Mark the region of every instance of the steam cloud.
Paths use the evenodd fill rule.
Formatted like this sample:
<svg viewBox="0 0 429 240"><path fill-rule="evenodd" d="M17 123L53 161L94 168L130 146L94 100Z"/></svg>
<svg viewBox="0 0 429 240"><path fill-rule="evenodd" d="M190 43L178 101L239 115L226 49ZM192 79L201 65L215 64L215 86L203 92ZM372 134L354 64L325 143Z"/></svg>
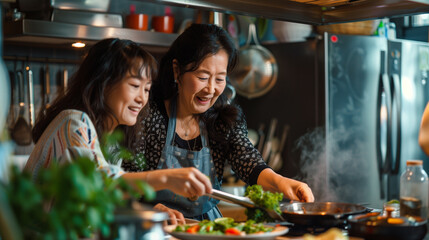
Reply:
<svg viewBox="0 0 429 240"><path fill-rule="evenodd" d="M368 152L363 141L359 129L354 130L342 128L334 129L327 136L324 128L316 128L315 130L304 135L297 140L295 147L301 151L300 168L299 178L308 184L312 189L316 201L321 202L329 201L357 203L367 203L369 198L368 195L371 190L368 186L371 182L368 169L371 165L369 161L364 160L369 159Z"/></svg>

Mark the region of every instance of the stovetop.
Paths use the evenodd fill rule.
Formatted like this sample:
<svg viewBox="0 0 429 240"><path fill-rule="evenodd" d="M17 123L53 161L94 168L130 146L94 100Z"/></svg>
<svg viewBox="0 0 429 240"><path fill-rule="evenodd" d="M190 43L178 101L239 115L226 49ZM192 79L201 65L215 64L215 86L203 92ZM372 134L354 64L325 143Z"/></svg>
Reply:
<svg viewBox="0 0 429 240"><path fill-rule="evenodd" d="M317 235L325 232L331 228L337 228L341 230L344 234L344 235L348 235L348 231L349 227L347 223L346 223L334 226L312 226L298 225L294 225L286 224L287 227L289 227L289 232L284 236L301 236L307 233L314 235Z"/></svg>

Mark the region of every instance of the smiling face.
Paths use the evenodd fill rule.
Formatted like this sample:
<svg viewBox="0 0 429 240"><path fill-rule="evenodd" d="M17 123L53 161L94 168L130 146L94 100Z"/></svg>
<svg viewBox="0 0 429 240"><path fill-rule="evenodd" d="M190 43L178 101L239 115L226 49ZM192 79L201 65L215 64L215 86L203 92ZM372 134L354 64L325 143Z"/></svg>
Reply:
<svg viewBox="0 0 429 240"><path fill-rule="evenodd" d="M126 125L131 126L135 124L137 120L137 117L141 110L146 104L148 100L150 90L152 83L151 79L147 77L145 68L141 74L137 74L132 71L127 73L127 74L121 81L114 85L111 89L107 91L106 98L106 104L112 112L117 120L113 120L113 124L107 124L112 131L117 125Z"/></svg>
<svg viewBox="0 0 429 240"><path fill-rule="evenodd" d="M178 103L180 107L179 110L184 114L198 114L206 112L216 101L225 89L227 72L228 56L225 50L221 50L217 53L206 57L195 71L185 73L179 77L178 69L175 63L173 61L173 66L175 78L178 79Z"/></svg>

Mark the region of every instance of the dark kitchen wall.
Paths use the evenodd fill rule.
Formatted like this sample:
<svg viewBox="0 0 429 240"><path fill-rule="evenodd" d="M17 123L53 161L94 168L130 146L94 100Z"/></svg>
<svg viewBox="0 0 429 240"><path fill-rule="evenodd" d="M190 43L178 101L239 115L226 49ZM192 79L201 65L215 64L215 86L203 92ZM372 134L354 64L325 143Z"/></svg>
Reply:
<svg viewBox="0 0 429 240"><path fill-rule="evenodd" d="M263 123L265 126L264 132L267 136L271 119L276 118L278 119L277 127L274 135L280 139L284 125L289 125L290 129L284 149L281 154L283 161L283 166L278 172L285 176L292 177L297 177L300 159L300 150L296 148L297 140L302 136L312 131L319 126L323 126L324 122L323 114L324 110L323 94L324 85L319 83L319 77L317 74L318 55L315 50L316 48L317 40L313 40L308 42L302 42L282 44L267 44L263 46L267 48L273 53L278 65L278 77L275 86L263 96L257 98L249 99L245 96L237 95L236 102L241 106L246 117L248 128L257 130Z"/></svg>

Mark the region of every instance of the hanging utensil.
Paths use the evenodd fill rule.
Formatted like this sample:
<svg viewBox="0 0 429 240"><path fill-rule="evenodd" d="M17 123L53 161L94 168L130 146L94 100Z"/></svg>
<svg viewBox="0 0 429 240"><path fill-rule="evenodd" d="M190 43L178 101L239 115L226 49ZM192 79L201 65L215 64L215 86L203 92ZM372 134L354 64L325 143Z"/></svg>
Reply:
<svg viewBox="0 0 429 240"><path fill-rule="evenodd" d="M271 121L269 128L268 136L267 137L262 154L263 159L268 162L268 158L271 152L272 146L272 142L277 124L277 119L275 118L274 117Z"/></svg>
<svg viewBox="0 0 429 240"><path fill-rule="evenodd" d="M44 100L45 98L44 107L41 109L46 110L50 105L50 71L49 66L50 65L46 64L45 71L45 95Z"/></svg>
<svg viewBox="0 0 429 240"><path fill-rule="evenodd" d="M280 142L279 147L276 152L273 153L272 158L270 158L269 165L274 171L278 171L281 167L283 163L282 154L287 137L289 130L290 126L289 125L285 125L283 129L283 131Z"/></svg>
<svg viewBox="0 0 429 240"><path fill-rule="evenodd" d="M33 80L33 73L29 65L27 65L26 70L26 74L28 85L28 95L29 107L29 111L30 127L33 128L35 123L34 103L34 99Z"/></svg>
<svg viewBox="0 0 429 240"><path fill-rule="evenodd" d="M264 134L265 124L263 123L261 123L258 129L259 140L258 143L258 147L257 147L259 152L262 153L264 141L265 141L265 132Z"/></svg>
<svg viewBox="0 0 429 240"><path fill-rule="evenodd" d="M11 91L11 98L10 107L7 120L7 125L10 132L11 132L16 122L19 112L20 107L19 104L20 99L19 98L19 87L19 85L17 90L16 86L19 80L17 74L18 74L17 61L15 58L14 65L14 70L9 72Z"/></svg>
<svg viewBox="0 0 429 240"><path fill-rule="evenodd" d="M205 194L208 196L221 200L226 201L240 205L244 207L251 208L258 208L266 212L269 216L275 220L284 221L284 218L278 213L275 211L276 210L263 208L254 204L248 197L244 197L238 196L221 191L214 189L212 189L212 193L210 194Z"/></svg>
<svg viewBox="0 0 429 240"><path fill-rule="evenodd" d="M278 70L277 63L271 52L259 44L256 34L256 29L254 23L249 24L249 30L248 39L246 45L239 50L238 65L234 71L230 74L231 83L236 89L237 93L250 99L262 96L270 90L275 84L277 80L277 74ZM256 45L250 45L252 38Z"/></svg>
<svg viewBox="0 0 429 240"><path fill-rule="evenodd" d="M231 85L232 84L227 83L223 94L225 94L227 97L229 105L231 103L232 103L235 98L236 94L235 88Z"/></svg>
<svg viewBox="0 0 429 240"><path fill-rule="evenodd" d="M25 95L24 76L22 71L18 71L16 77L17 75L18 82L18 86L19 92L18 90L19 102L19 115L17 120L11 132L11 136L14 141L19 145L23 146L26 145L30 145L32 141L31 128L27 121L25 117L26 109L25 99Z"/></svg>
<svg viewBox="0 0 429 240"><path fill-rule="evenodd" d="M68 71L69 70L65 69L63 71L63 94L65 95L67 90L68 80Z"/></svg>
<svg viewBox="0 0 429 240"><path fill-rule="evenodd" d="M14 106L15 100L15 82L18 81L14 78L16 78L16 72L14 71L9 71L10 84L11 88L11 94L9 110L6 122L8 129L12 129L15 124L15 116L16 118L15 112L15 108L14 110L15 104Z"/></svg>

